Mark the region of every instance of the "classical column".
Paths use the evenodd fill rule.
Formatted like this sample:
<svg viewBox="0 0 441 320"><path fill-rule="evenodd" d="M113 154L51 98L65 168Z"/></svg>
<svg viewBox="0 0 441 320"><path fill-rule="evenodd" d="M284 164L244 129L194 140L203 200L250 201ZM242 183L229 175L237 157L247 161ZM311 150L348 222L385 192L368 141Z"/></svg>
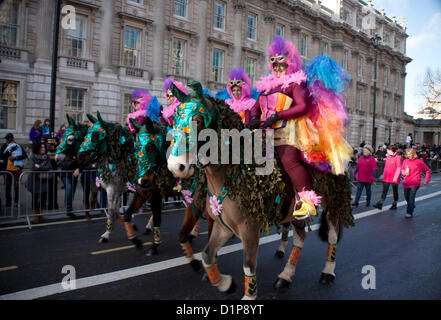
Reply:
<svg viewBox="0 0 441 320"><path fill-rule="evenodd" d="M48 64L48 67L50 67L51 59L52 37L52 30L54 22L54 2L51 0L41 0L39 5L38 12L37 26L36 57L36 64Z"/></svg>
<svg viewBox="0 0 441 320"><path fill-rule="evenodd" d="M102 16L102 20L100 34L100 47L99 64L99 68L100 72L112 74L112 48L113 26L112 20L114 8L114 0L107 0L102 2L102 6L100 12Z"/></svg>
<svg viewBox="0 0 441 320"><path fill-rule="evenodd" d="M234 19L233 42L233 67L241 65L242 61L241 62L242 52L242 29L243 13L245 5L241 0L233 4L234 10Z"/></svg>
<svg viewBox="0 0 441 320"><path fill-rule="evenodd" d="M164 78L163 71L163 65L165 53L164 52L164 43L165 23L164 19L165 13L165 5L166 1L160 0L156 0L155 11L155 18L153 26L154 31L153 38L153 55L152 60L153 64L152 68L153 74L153 81L163 82Z"/></svg>
<svg viewBox="0 0 441 320"><path fill-rule="evenodd" d="M207 53L207 21L206 21L208 14L208 5L207 0L200 0L198 5L197 18L197 33L199 37L197 46L196 55L196 69L195 80L200 81L204 87L207 86L206 71L206 60L211 61L211 55Z"/></svg>

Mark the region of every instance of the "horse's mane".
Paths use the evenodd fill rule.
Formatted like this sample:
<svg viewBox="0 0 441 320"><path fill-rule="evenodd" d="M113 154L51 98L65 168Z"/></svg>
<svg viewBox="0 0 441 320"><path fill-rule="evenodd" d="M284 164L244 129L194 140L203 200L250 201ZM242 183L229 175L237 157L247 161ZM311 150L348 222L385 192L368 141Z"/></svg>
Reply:
<svg viewBox="0 0 441 320"><path fill-rule="evenodd" d="M96 162L97 168L101 169L101 175L102 179L106 180L110 179L113 173L116 173L122 181L126 181L128 177L132 177L135 175L137 168L136 169L137 160L132 151L133 147L132 138L133 134L128 130L127 130L119 124L113 123L107 123L106 128L106 141L108 148L107 152L97 157ZM116 169L113 171L109 169L109 164L115 165ZM121 142L121 136L125 139L124 143Z"/></svg>
<svg viewBox="0 0 441 320"><path fill-rule="evenodd" d="M283 218L280 207L275 201L278 195L282 193L280 187L282 182L281 173L277 165L275 163L273 172L268 175L256 175L256 168L265 166L256 164L253 157L253 164L243 164L242 153L241 154L241 164L225 165L225 186L229 193L230 198L237 202L241 211L248 219L264 223L266 229L268 232L271 225L277 225ZM213 106L215 118L212 129L216 130L219 138L219 156L221 153L221 129L236 129L240 132L245 128L239 115L234 111L222 100L206 96ZM264 144L262 150L266 149Z"/></svg>

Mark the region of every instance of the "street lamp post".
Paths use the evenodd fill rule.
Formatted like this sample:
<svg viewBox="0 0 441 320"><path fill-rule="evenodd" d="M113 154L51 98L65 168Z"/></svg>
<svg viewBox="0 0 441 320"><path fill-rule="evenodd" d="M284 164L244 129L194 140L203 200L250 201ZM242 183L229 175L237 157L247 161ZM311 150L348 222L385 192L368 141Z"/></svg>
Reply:
<svg viewBox="0 0 441 320"><path fill-rule="evenodd" d="M48 150L51 155L54 156L56 147L55 130L55 111L56 89L57 68L58 56L58 46L59 28L60 20L61 0L56 0L55 5L54 24L52 44L52 65L51 76L50 109L50 135L48 141Z"/></svg>
<svg viewBox="0 0 441 320"><path fill-rule="evenodd" d="M380 40L381 42L381 37L377 34L375 34L371 39L372 42L374 46L375 50L374 80L373 111L373 116L372 137L372 146L375 151L376 145L376 128L375 124L376 116L376 101L377 81L377 67L378 51L378 47Z"/></svg>
<svg viewBox="0 0 441 320"><path fill-rule="evenodd" d="M393 121L391 117L390 118L388 121L389 123L389 134L388 145L392 144L391 143L391 133L392 125Z"/></svg>

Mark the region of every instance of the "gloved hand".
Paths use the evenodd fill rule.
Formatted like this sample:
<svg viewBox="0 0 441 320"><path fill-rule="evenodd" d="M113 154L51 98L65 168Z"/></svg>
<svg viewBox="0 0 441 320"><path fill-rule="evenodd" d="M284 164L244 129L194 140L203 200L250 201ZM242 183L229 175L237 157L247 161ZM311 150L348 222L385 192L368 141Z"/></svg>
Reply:
<svg viewBox="0 0 441 320"><path fill-rule="evenodd" d="M279 118L277 114L278 113L275 113L272 115L268 118L267 118L265 122L263 123L262 128L266 128L270 127L276 122L280 119Z"/></svg>
<svg viewBox="0 0 441 320"><path fill-rule="evenodd" d="M251 130L259 128L260 121L260 117L256 116L254 117L250 120L249 125L248 125Z"/></svg>
<svg viewBox="0 0 441 320"><path fill-rule="evenodd" d="M369 183L373 183L375 179L373 178L375 177L370 176L369 179Z"/></svg>

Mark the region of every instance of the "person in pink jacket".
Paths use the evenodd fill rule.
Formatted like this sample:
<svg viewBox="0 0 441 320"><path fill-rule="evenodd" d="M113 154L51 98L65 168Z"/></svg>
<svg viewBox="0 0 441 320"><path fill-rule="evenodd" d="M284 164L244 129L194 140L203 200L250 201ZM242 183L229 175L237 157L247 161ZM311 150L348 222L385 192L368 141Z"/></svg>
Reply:
<svg viewBox="0 0 441 320"><path fill-rule="evenodd" d="M390 210L394 210L397 209L398 193L398 186L400 182L401 168L401 157L397 154L397 150L395 146L391 145L387 148L386 160L383 174L383 189L381 199L374 206L375 208L382 209L383 203L385 200L390 186L392 186L394 200Z"/></svg>
<svg viewBox="0 0 441 320"><path fill-rule="evenodd" d="M365 145L363 149L363 155L360 156L358 160L357 167L354 173L354 177L358 182L357 186L357 190L355 200L351 206L358 207L363 188L366 188L367 202L365 207L369 207L371 199L371 186L374 181L376 174L377 168L377 164L375 159L372 155L374 149L369 145Z"/></svg>
<svg viewBox="0 0 441 320"><path fill-rule="evenodd" d="M407 211L406 218L412 218L415 207L415 200L416 194L421 184L421 172L424 171L425 175L424 185L426 185L430 182L431 178L431 171L427 165L421 160L417 158L417 155L415 149L407 149L405 154L407 158L403 161L401 173L404 177L403 181L404 191L404 196L406 200L407 204Z"/></svg>

